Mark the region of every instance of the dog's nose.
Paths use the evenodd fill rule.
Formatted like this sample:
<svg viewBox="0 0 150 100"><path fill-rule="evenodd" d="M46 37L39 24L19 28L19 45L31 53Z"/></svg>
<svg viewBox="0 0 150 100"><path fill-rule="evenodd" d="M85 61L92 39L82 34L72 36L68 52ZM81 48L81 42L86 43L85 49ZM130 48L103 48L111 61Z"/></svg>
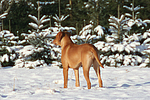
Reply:
<svg viewBox="0 0 150 100"><path fill-rule="evenodd" d="M52 43L55 44L55 40L54 39Z"/></svg>

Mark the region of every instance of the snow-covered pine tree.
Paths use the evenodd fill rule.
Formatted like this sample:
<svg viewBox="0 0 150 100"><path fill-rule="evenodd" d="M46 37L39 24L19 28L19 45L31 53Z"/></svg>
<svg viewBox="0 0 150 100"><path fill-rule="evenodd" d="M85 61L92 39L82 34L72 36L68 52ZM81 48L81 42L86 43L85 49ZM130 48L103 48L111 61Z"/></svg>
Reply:
<svg viewBox="0 0 150 100"><path fill-rule="evenodd" d="M17 56L16 52L11 48L13 46L17 44L16 40L18 39L18 36L16 36L12 33L10 31L4 30L3 29L2 20L7 16L11 6L13 2L11 1L13 0L6 1L8 0L4 0L0 1L0 12L4 11L4 13L2 14L0 14L0 67L12 66L14 65L14 61ZM9 3L7 3L8 5L6 8L5 5L2 3L7 2Z"/></svg>
<svg viewBox="0 0 150 100"><path fill-rule="evenodd" d="M14 34L9 31L5 30L4 30L0 32L0 41L1 39L0 44L0 60L2 67L11 66L15 65L14 64L14 60L17 58L17 54L14 49L14 48L17 44L17 41L19 37L14 35Z"/></svg>
<svg viewBox="0 0 150 100"><path fill-rule="evenodd" d="M4 18L6 18L6 16L8 13L13 3L13 0L1 0L0 3L0 13L4 13L2 14L0 14L0 31L4 30L3 29L2 20Z"/></svg>
<svg viewBox="0 0 150 100"><path fill-rule="evenodd" d="M139 41L140 35L136 34L134 34L128 37L125 37L122 42L118 43L110 42L99 41L98 42L94 44L98 49L101 55L101 57L100 55L101 61L104 65L116 67L127 66L133 66L138 65L142 63L142 60L143 54L139 52L141 51L138 49L137 50L137 46L140 46L140 42ZM107 37L109 36L107 36L106 39L106 41L108 41L108 38L109 40L109 41L112 39ZM113 37L115 36L110 36Z"/></svg>
<svg viewBox="0 0 150 100"><path fill-rule="evenodd" d="M3 28L2 23L2 19L6 18L6 17L8 13L7 12L0 15L0 31L4 30L3 29L2 26ZM4 37L2 37L2 41L4 41Z"/></svg>
<svg viewBox="0 0 150 100"><path fill-rule="evenodd" d="M71 36L71 37L74 42L79 44L84 43L94 43L100 40L104 40L105 35L104 32L105 28L100 25L96 25L98 26L94 27L92 20L89 25L84 26L80 32L79 31L79 35L77 35Z"/></svg>
<svg viewBox="0 0 150 100"><path fill-rule="evenodd" d="M68 14L67 16L63 15L58 17L58 15L56 13L54 17L53 15L53 19L57 20L55 21L57 22L54 22L55 26L58 27L59 31L62 31L59 29L63 26L61 24L62 22L62 21L66 20L69 16Z"/></svg>
<svg viewBox="0 0 150 100"><path fill-rule="evenodd" d="M141 48L141 52L145 55L143 62L140 66L141 67L150 67L150 29L145 32L143 34L142 38L143 42L140 48Z"/></svg>
<svg viewBox="0 0 150 100"><path fill-rule="evenodd" d="M51 31L47 29L45 30L43 29L49 26L46 24L45 23L51 20L45 15L41 17L40 18L40 14L39 14L38 13L38 17L34 16L30 14L28 16L35 22L30 22L29 24L33 29L31 32L29 29L28 34L24 33L20 34L23 36L24 36L24 40L20 40L18 43L19 45L23 45L23 47L19 49L18 54L19 54L19 58L17 59L15 63L15 67L21 67L34 68L40 66L45 66L45 64L47 64L51 63L52 60L51 55L51 47L48 43L48 39L52 37L54 37L50 35ZM40 13L41 8L41 6L38 6L38 12ZM36 2L39 4L42 2Z"/></svg>
<svg viewBox="0 0 150 100"><path fill-rule="evenodd" d="M84 2L84 8L86 8L87 14L91 21L92 20L94 23L93 22L94 26L94 27L106 21L103 19L105 19L107 14L105 13L108 13L104 11L107 9L107 1L103 0L89 0L86 2Z"/></svg>
<svg viewBox="0 0 150 100"><path fill-rule="evenodd" d="M136 48L136 47L140 45L140 38L141 34L135 34L129 35L128 32L130 31L131 27L127 25L127 24L130 19L125 16L129 15L125 13L123 16L122 14L120 18L115 18L117 17L112 16L109 18L110 26L110 32L112 33L111 35L107 35L106 38L107 43L105 42L99 42L95 44L99 49L102 55L101 57L102 59L103 64L105 64L109 66L113 66L117 67L124 66L129 66L129 65L133 66L138 65L142 63L142 58L140 57L144 55Z"/></svg>
<svg viewBox="0 0 150 100"><path fill-rule="evenodd" d="M37 10L38 12L38 17L34 16L30 14L28 16L35 22L30 22L29 24L33 29L33 31L29 31L30 34L23 34L28 42L30 44L36 47L43 46L44 46L45 37L49 34L48 33L44 34L46 33L40 33L42 29L46 28L47 27L49 26L46 24L47 25L43 24L49 21L50 21L50 17L49 19L48 16L44 15L41 17L40 16L40 12L42 7L40 6L41 2L39 1L37 2L38 6Z"/></svg>
<svg viewBox="0 0 150 100"><path fill-rule="evenodd" d="M121 15L121 17L119 18L114 17L116 16L109 16L111 17L107 20L111 23L109 23L110 27L110 31L115 37L116 35L115 42L120 43L118 42L122 42L123 38L125 37L125 33L129 31L130 31L130 26L129 28L127 24L126 23L131 19L127 18L126 17L126 13L125 15Z"/></svg>
<svg viewBox="0 0 150 100"><path fill-rule="evenodd" d="M39 19L34 16L30 15L28 16L36 22L36 23L31 22L31 23L28 24L33 27L35 30L36 31L31 32L33 31L29 31L30 34L29 35L25 35L25 36L30 44L36 46L34 47L38 46L36 47L40 46L44 46L44 45L45 41L44 43L46 35L48 35L48 33L44 34L45 33L40 33L41 31L40 30L48 26L46 25L44 26L43 24L48 21L50 21L50 19L46 17L49 17L45 15L40 19Z"/></svg>
<svg viewBox="0 0 150 100"><path fill-rule="evenodd" d="M131 3L131 7L123 5L125 6L122 6L131 12L131 15L130 13L126 13L126 15L128 18L132 18L128 21L127 25L131 28L130 33L131 34L141 32L143 33L146 29L148 23L150 23L150 20L143 20L139 18L138 17L140 12L138 11L140 10L144 8L145 7L142 7L139 5L135 7L134 3Z"/></svg>

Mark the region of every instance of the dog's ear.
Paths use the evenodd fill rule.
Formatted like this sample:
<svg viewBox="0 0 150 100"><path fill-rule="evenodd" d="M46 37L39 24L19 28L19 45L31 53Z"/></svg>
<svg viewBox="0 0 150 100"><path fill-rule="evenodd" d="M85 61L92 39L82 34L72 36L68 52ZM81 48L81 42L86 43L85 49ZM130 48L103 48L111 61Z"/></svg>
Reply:
<svg viewBox="0 0 150 100"><path fill-rule="evenodd" d="M64 31L64 33L70 37L71 35L71 33L67 31Z"/></svg>
<svg viewBox="0 0 150 100"><path fill-rule="evenodd" d="M69 33L68 31L67 34L70 38L71 34L70 31Z"/></svg>
<svg viewBox="0 0 150 100"><path fill-rule="evenodd" d="M65 33L63 32L59 32L58 35L59 41L60 43L62 39L65 35Z"/></svg>

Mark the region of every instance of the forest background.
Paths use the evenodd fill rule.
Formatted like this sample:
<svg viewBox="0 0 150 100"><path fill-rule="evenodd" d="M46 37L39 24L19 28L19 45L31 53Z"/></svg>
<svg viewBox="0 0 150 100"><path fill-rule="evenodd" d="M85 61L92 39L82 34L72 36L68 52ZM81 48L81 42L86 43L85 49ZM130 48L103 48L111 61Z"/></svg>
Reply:
<svg viewBox="0 0 150 100"><path fill-rule="evenodd" d="M131 7L131 3L135 6L133 7L139 6L144 7L138 11L141 12L136 16L142 20L146 19L150 19L150 1L148 0L98 0L98 2L93 2L93 0L38 0L45 3L44 5L40 4L42 8L40 12L40 16L44 15L48 15L49 16L51 20L49 24L49 26L55 26L54 23L55 20L51 17L56 15L57 14L60 18L60 15L69 15L69 16L66 20L62 22L62 26L68 26L75 27L76 29L76 33L82 29L85 25L89 24L90 21L93 21L95 26L100 25L106 28L106 29L109 28L109 24L108 20L111 15L118 17L123 14L126 13L134 13L130 11L123 7L125 5ZM6 19L1 20L3 25L2 29L8 30L15 34L15 35L19 35L23 32L27 33L30 28L31 30L31 27L27 24L33 20L28 17L29 14L36 16L38 15L38 12L36 8L38 8L37 0L13 0L13 3L7 3L11 0L5 0L1 6L0 9L0 14L1 14L11 6L8 14ZM136 32L136 33L140 31L141 32L140 28L135 25L135 27L132 27L132 30L129 30L133 33ZM147 27L143 30L141 31L144 31L150 28L150 27L149 23ZM90 3L88 7L85 7L86 3ZM52 2L50 3L48 5L48 2Z"/></svg>
<svg viewBox="0 0 150 100"><path fill-rule="evenodd" d="M120 66L133 66L150 67L150 12L149 0L39 0L41 1L33 0L1 0L0 3L0 66L11 66L32 68L39 66L47 66L47 64L58 64L59 67L63 67L60 62L61 55L61 51L59 47L54 46L52 42L56 34L62 29L68 30L72 30L72 34L71 38L74 43L80 44L85 43L89 43L95 45L98 49L100 54L100 58L103 65L119 67ZM35 23L32 22L35 21Z"/></svg>

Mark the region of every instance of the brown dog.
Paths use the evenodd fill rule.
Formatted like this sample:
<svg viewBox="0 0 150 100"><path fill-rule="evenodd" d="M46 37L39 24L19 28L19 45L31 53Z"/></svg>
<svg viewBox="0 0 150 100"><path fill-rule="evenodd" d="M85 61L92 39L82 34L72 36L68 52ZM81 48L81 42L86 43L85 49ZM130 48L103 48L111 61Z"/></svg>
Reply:
<svg viewBox="0 0 150 100"><path fill-rule="evenodd" d="M78 87L80 86L79 81L79 68L82 64L83 68L83 70L84 76L87 82L88 88L89 90L91 87L91 83L89 79L89 70L92 64L93 64L93 67L98 77L99 87L102 87L102 82L100 74L100 69L99 65L103 68L104 68L99 59L96 47L90 44L84 44L80 45L74 44L70 38L70 34L67 32L59 32L56 36L56 37L53 42L56 45L60 45L62 50L61 62L62 62L63 67L64 83L64 88L67 88L68 74L68 70L69 68L73 68L74 70L76 81L76 87Z"/></svg>

